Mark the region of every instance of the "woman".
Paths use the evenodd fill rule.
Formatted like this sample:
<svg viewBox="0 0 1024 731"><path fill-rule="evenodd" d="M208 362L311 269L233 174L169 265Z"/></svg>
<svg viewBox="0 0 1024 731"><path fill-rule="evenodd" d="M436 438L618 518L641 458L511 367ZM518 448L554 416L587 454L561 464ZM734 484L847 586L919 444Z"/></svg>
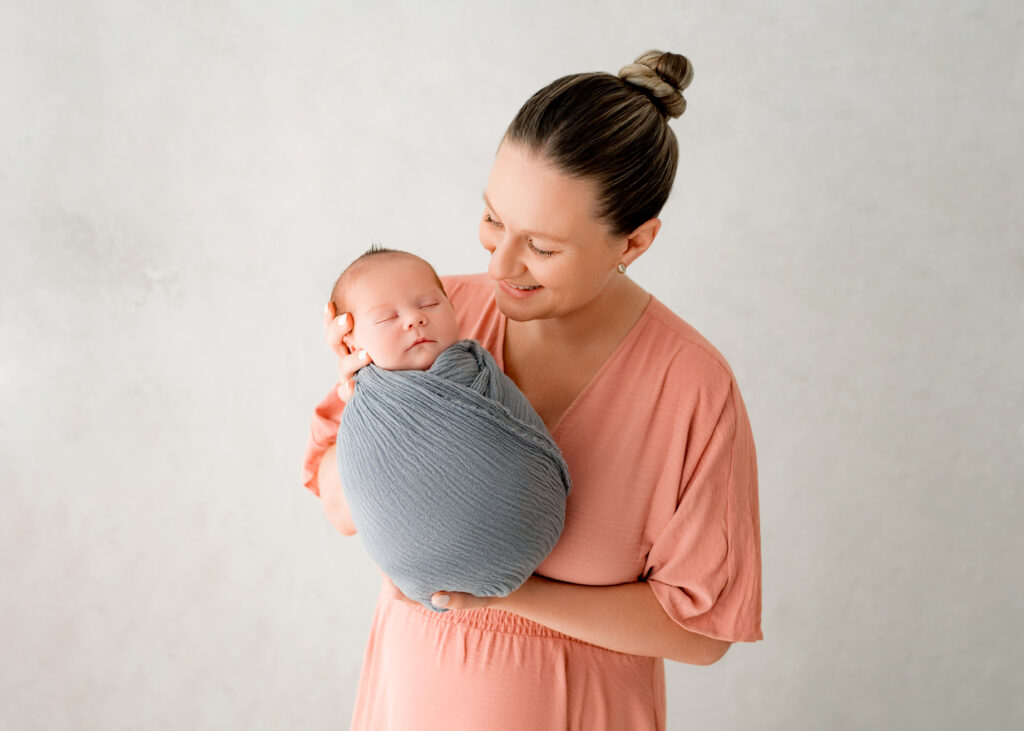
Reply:
<svg viewBox="0 0 1024 731"><path fill-rule="evenodd" d="M683 56L650 51L615 75L579 74L557 80L534 95L517 114L500 145L486 188L479 240L491 256L487 274L443 279L464 336L479 339L534 405L563 452L573 480L563 533L553 552L520 589L501 599L440 592L432 600L455 611L437 614L408 600L385 578L367 646L353 729L663 729L665 725L664 658L695 664L713 664L734 641L760 640L760 557L755 451L744 405L728 363L703 337L625 275L628 266L648 250L661 228L658 217L674 179L678 148L667 118L680 116L693 69ZM333 442L344 401L352 394L352 376L367 360L340 344L352 325L347 314L326 309L327 340L339 356L339 384L317 408L306 463L306 485L321 496L327 517L347 536L354 533L335 465Z"/></svg>

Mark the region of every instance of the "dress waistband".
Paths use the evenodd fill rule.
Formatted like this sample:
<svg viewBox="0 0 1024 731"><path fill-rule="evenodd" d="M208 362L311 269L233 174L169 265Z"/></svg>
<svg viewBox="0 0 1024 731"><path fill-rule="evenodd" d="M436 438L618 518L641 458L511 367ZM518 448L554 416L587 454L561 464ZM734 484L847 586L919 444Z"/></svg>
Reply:
<svg viewBox="0 0 1024 731"><path fill-rule="evenodd" d="M577 642L581 641L520 616L506 611L487 608L475 610L450 611L441 613L433 611L421 606L414 606L395 599L395 601L411 611L419 613L429 620L444 624L455 624L492 632L552 639L561 639Z"/></svg>

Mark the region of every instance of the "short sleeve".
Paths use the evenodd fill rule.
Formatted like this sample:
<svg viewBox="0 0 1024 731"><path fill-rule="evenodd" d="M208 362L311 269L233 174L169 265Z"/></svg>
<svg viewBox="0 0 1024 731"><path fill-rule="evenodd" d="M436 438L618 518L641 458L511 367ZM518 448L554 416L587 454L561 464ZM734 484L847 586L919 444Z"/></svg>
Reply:
<svg viewBox="0 0 1024 731"><path fill-rule="evenodd" d="M688 630L725 641L753 641L761 639L761 561L756 459L754 443L745 407L733 380L714 428L681 492L676 510L650 549L644 575L666 613L676 622Z"/></svg>
<svg viewBox="0 0 1024 731"><path fill-rule="evenodd" d="M338 395L335 386L315 408L311 423L310 435L306 448L303 469L303 484L319 498L318 473L320 464L325 452L335 443L342 413L345 405Z"/></svg>

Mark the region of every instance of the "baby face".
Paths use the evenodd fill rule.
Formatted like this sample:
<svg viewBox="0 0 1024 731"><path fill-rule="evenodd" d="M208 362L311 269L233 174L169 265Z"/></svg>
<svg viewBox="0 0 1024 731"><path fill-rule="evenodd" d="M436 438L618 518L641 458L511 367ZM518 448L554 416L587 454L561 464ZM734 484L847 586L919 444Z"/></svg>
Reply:
<svg viewBox="0 0 1024 731"><path fill-rule="evenodd" d="M353 331L343 339L352 352L362 349L367 351L376 365L387 370L424 370L430 367L439 354L459 339L458 326L453 308L439 287L430 268L420 260L404 256L393 256L374 262L356 276L346 288L345 297L354 321Z"/></svg>

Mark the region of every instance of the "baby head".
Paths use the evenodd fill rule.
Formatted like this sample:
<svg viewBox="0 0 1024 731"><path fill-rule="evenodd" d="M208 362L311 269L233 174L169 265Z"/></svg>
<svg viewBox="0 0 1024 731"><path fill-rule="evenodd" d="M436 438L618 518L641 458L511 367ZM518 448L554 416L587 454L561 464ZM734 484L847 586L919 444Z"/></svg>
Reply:
<svg viewBox="0 0 1024 731"><path fill-rule="evenodd" d="M426 261L410 253L375 246L352 262L339 277L333 288L331 298L338 314L349 312L353 318L353 330L342 339L351 351L366 350L376 365L386 370L424 370L430 367L439 354L459 339L458 325L453 308L435 271Z"/></svg>

